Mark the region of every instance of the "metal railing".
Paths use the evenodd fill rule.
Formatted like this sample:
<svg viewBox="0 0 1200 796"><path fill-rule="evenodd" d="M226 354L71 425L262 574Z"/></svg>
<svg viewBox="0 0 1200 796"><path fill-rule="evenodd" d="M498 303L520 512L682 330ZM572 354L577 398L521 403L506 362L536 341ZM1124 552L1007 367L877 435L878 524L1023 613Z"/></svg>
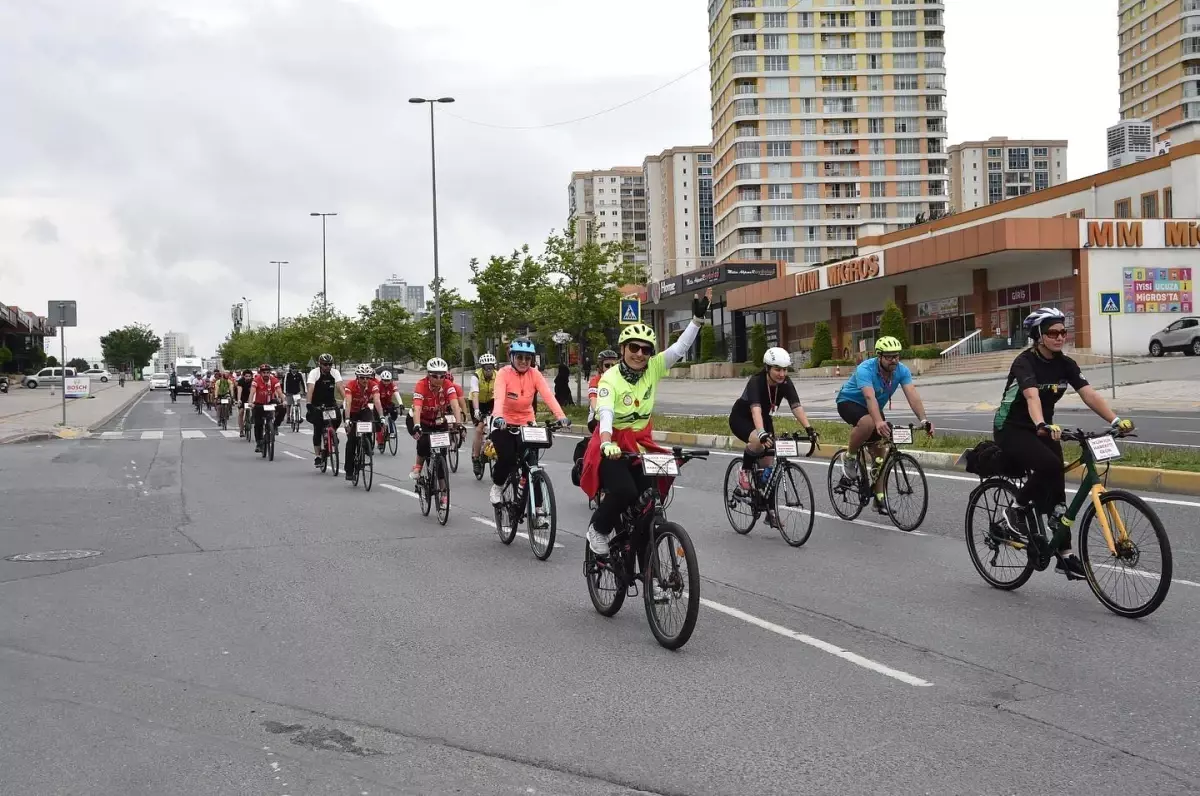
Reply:
<svg viewBox="0 0 1200 796"><path fill-rule="evenodd" d="M942 351L940 356L942 362L950 364L956 363L966 357L972 356L983 352L982 329L977 329L970 334Z"/></svg>

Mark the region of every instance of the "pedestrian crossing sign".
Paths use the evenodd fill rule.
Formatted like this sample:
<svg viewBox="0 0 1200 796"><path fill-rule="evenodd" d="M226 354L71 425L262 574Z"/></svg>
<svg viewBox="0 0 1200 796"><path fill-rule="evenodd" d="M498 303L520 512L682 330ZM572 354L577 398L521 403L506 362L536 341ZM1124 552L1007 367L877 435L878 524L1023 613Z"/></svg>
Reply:
<svg viewBox="0 0 1200 796"><path fill-rule="evenodd" d="M1122 314L1121 295L1117 292L1101 292L1099 295L1100 315L1105 315Z"/></svg>
<svg viewBox="0 0 1200 796"><path fill-rule="evenodd" d="M620 323L623 325L635 324L641 322L640 300L636 297L627 297L621 299L620 306Z"/></svg>

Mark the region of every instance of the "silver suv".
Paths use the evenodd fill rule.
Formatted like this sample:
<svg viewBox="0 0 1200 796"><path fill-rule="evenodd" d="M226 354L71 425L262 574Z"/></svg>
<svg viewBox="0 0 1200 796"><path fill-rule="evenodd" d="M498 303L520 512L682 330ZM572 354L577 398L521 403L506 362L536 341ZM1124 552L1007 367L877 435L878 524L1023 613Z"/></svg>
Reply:
<svg viewBox="0 0 1200 796"><path fill-rule="evenodd" d="M1152 356L1159 357L1169 351L1180 351L1190 356L1200 355L1200 317L1194 316L1187 316L1172 323L1164 329L1156 333L1150 338L1149 351Z"/></svg>

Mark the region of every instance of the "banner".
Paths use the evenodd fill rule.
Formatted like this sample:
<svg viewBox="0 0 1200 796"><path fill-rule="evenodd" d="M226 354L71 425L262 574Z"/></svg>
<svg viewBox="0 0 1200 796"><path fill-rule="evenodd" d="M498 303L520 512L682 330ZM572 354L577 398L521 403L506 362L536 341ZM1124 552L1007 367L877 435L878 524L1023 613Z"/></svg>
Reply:
<svg viewBox="0 0 1200 796"><path fill-rule="evenodd" d="M64 393L67 398L85 398L89 396L90 392L90 377L65 377L63 384Z"/></svg>
<svg viewBox="0 0 1200 796"><path fill-rule="evenodd" d="M1192 268L1123 268L1123 300L1125 313L1192 313L1194 304L1193 297Z"/></svg>

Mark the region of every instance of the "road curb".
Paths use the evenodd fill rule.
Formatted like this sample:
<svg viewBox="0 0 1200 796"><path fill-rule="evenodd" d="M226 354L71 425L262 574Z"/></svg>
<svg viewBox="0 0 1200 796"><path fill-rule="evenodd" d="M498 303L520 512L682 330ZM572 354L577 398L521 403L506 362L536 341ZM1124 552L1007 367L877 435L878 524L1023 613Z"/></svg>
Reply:
<svg viewBox="0 0 1200 796"><path fill-rule="evenodd" d="M86 426L88 433L108 423L125 411L150 391L147 385L134 392L128 400L123 403L111 413L99 421Z"/></svg>
<svg viewBox="0 0 1200 796"><path fill-rule="evenodd" d="M72 426L68 427L60 427L53 431L41 430L22 433L0 439L0 445L17 444L46 441L60 439L78 439L87 437L94 430L108 423L125 411L148 392L147 387L133 392L130 397L113 411L100 420L85 427Z"/></svg>
<svg viewBox="0 0 1200 796"><path fill-rule="evenodd" d="M1200 496L1200 473L1152 468L1127 467L1115 465L1109 469L1106 483L1109 488L1141 489L1195 496ZM734 437L717 435L700 435L687 433L654 431L653 439L672 445L693 446L714 450L737 451L744 449L744 443ZM964 468L958 464L959 454L913 449L906 449L918 462L933 469L965 472ZM827 445L814 452L812 458L829 459L842 447ZM1079 478L1069 473L1068 480L1078 482Z"/></svg>

